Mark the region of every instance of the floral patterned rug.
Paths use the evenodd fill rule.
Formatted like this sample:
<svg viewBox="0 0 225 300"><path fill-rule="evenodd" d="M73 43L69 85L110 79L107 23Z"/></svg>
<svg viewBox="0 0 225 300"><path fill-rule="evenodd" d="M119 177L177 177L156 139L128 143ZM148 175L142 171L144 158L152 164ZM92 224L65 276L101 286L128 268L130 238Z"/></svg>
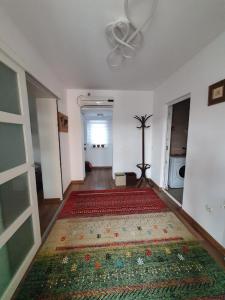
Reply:
<svg viewBox="0 0 225 300"><path fill-rule="evenodd" d="M21 300L43 300L80 299L84 300L111 299L125 299L129 300L144 299L200 299L225 299L225 272L200 245L196 239L171 211L163 209L161 211L138 214L100 216L94 217L58 219L55 224L48 238L39 252L29 272L20 289L16 299Z"/></svg>

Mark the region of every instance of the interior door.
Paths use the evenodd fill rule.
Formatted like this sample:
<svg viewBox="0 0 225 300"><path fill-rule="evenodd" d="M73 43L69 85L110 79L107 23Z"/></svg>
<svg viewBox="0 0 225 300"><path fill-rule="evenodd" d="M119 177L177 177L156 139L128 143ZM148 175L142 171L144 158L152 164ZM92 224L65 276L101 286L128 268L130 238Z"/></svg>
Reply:
<svg viewBox="0 0 225 300"><path fill-rule="evenodd" d="M26 83L24 70L0 51L0 299L10 299L32 260L41 242L40 230L34 168L28 105Z"/></svg>
<svg viewBox="0 0 225 300"><path fill-rule="evenodd" d="M166 141L165 156L164 173L164 184L163 184L165 189L168 189L168 185L169 167L170 150L171 138L171 128L172 124L173 106L171 105L169 106L168 107L168 115L167 124Z"/></svg>

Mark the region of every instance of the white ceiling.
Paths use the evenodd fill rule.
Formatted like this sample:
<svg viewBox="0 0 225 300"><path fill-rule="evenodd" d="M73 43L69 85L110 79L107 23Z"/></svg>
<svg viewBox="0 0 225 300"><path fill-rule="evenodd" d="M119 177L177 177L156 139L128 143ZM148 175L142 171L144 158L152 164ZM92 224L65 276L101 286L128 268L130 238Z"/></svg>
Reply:
<svg viewBox="0 0 225 300"><path fill-rule="evenodd" d="M34 46L45 61L67 88L142 90L150 90L156 87L218 35L225 30L225 0L160 0L151 28L146 28L144 34L145 40L144 45L133 61L129 61L124 67L117 71L109 69L106 63L106 56L110 49L105 37L105 26L109 23L123 16L123 0L0 0L1 5L17 26ZM132 13L136 23L142 22L145 17L150 0L131 0Z"/></svg>

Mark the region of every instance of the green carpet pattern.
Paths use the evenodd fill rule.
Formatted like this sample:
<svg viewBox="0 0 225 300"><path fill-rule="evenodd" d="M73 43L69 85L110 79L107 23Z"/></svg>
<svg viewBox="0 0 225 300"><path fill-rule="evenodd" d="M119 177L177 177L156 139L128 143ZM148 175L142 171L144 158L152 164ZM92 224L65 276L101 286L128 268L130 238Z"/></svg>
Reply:
<svg viewBox="0 0 225 300"><path fill-rule="evenodd" d="M82 299L86 300L109 299L154 299L225 299L225 273L196 241L148 244L128 245L121 247L84 248L78 250L47 255L43 256L39 255L35 261L16 299L19 300L30 300L34 299L41 300Z"/></svg>
<svg viewBox="0 0 225 300"><path fill-rule="evenodd" d="M146 211L144 206L142 213L132 214L129 209L125 215L115 215L112 209L112 215L80 217L73 217L73 207L75 203L70 202L67 206L66 214L60 217L54 225L47 239L38 253L25 279L21 285L15 299L20 300L116 300L122 299L127 300L151 299L164 300L225 300L225 271L219 266L202 246L197 239L179 219L162 202L152 190L140 190L134 195L134 190L124 190L122 199L118 202L118 194L122 192L101 191L101 204L109 198L111 204L107 205L107 209L116 208L122 203L130 208L132 202L141 209L143 202L142 194L144 194L152 211ZM78 202L85 207L93 201L93 192L87 192L83 193L87 199L87 203Z"/></svg>

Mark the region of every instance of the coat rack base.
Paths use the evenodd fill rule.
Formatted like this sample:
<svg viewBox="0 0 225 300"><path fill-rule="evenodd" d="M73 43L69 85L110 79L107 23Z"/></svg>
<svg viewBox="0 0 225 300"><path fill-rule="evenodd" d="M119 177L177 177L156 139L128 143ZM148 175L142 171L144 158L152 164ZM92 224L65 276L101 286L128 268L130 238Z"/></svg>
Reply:
<svg viewBox="0 0 225 300"><path fill-rule="evenodd" d="M150 169L151 165L147 164L139 164L135 165L141 170L141 175L137 182L136 186L139 187L141 187L144 183L146 186L146 184L152 188L153 186L151 182L147 177L146 174L146 170L149 169Z"/></svg>

